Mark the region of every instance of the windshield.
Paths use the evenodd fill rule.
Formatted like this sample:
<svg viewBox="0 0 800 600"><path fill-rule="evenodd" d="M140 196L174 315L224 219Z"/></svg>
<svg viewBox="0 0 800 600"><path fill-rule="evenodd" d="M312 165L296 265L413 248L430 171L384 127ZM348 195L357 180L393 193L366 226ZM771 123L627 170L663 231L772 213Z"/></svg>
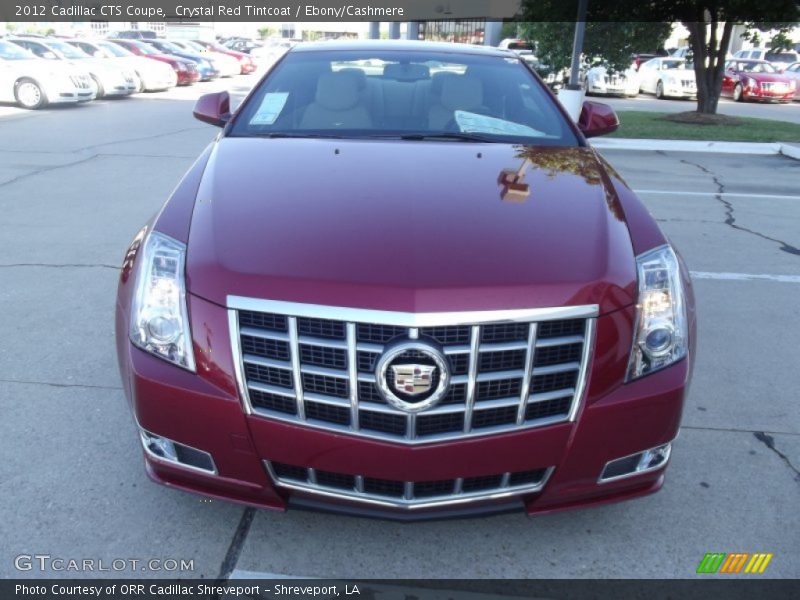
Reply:
<svg viewBox="0 0 800 600"><path fill-rule="evenodd" d="M146 43L137 41L130 41L126 43L138 49L143 55L155 55L161 53L156 48Z"/></svg>
<svg viewBox="0 0 800 600"><path fill-rule="evenodd" d="M33 54L11 43L0 41L0 58L7 60L25 60L34 58Z"/></svg>
<svg viewBox="0 0 800 600"><path fill-rule="evenodd" d="M737 70L745 72L756 73L778 73L777 69L769 63L765 62L740 62L737 66Z"/></svg>
<svg viewBox="0 0 800 600"><path fill-rule="evenodd" d="M116 57L128 57L133 55L132 53L116 44L108 42L100 42L96 44L100 48L104 50L108 53Z"/></svg>
<svg viewBox="0 0 800 600"><path fill-rule="evenodd" d="M72 59L81 59L90 58L90 56L81 50L67 43L54 40L48 40L47 44L51 49L56 51L63 55L65 58Z"/></svg>
<svg viewBox="0 0 800 600"><path fill-rule="evenodd" d="M686 62L682 60L662 60L662 69L686 69Z"/></svg>
<svg viewBox="0 0 800 600"><path fill-rule="evenodd" d="M199 52L206 52L206 48L198 43L191 41L187 40L182 42L188 50Z"/></svg>
<svg viewBox="0 0 800 600"><path fill-rule="evenodd" d="M179 54L187 51L181 48L175 44L169 42L163 41L159 41L156 47L162 49L171 53L177 53Z"/></svg>
<svg viewBox="0 0 800 600"><path fill-rule="evenodd" d="M351 138L404 137L491 141L530 144L576 145L578 140L553 100L518 58L460 53L409 51L323 51L291 52L259 86L239 112L230 135L251 136L317 136Z"/></svg>

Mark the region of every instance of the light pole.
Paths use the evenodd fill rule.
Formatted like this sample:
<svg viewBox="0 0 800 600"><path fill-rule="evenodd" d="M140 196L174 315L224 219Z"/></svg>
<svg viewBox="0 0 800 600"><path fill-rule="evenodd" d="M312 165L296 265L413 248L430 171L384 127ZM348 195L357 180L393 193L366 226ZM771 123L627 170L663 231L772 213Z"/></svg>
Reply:
<svg viewBox="0 0 800 600"><path fill-rule="evenodd" d="M580 62L585 34L586 18L588 7L588 0L579 0L574 38L569 79L567 86L559 91L558 97L562 104L569 114L572 119L577 122L581 111L583 100L583 91L579 82Z"/></svg>

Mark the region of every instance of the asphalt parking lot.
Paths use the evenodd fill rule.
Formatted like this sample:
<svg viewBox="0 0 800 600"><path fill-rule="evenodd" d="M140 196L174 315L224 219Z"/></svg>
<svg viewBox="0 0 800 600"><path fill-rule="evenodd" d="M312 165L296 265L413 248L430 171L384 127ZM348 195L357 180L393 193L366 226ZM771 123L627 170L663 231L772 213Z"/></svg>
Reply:
<svg viewBox="0 0 800 600"><path fill-rule="evenodd" d="M798 401L797 342L800 332L800 162L783 157L649 152L608 151L603 154L639 193L695 273L700 338L695 376L665 485L661 493L631 502L534 518L516 514L466 520L403 524L303 512L273 513L200 498L151 484L144 473L139 442L118 380L113 327L117 267L131 238L164 201L185 170L218 130L191 119L192 100L201 90L229 86L241 97L253 79L242 77L208 86L37 113L10 113L0 118L0 399L4 434L0 440L0 504L5 507L0 545L0 577L59 576L62 572L16 571L13 558L23 553L82 559L152 558L194 559L194 571L166 575L206 577L275 574L298 576L451 578L692 577L705 552L772 552L768 577L796 577L800 571L800 405ZM134 571L133 576L164 576L164 571Z"/></svg>

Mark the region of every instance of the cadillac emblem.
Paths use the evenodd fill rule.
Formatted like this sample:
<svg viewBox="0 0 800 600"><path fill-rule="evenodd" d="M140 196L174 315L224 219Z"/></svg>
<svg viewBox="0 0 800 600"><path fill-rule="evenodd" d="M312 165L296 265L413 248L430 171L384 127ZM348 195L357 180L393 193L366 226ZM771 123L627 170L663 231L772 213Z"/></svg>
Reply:
<svg viewBox="0 0 800 600"><path fill-rule="evenodd" d="M416 396L429 392L432 386L433 376L436 372L436 367L431 365L419 364L394 364L389 366L393 373L393 386L395 391L406 394L410 396Z"/></svg>
<svg viewBox="0 0 800 600"><path fill-rule="evenodd" d="M426 343L414 340L408 340L387 347L377 363L375 372L377 388L389 405L406 412L419 412L434 406L439 402L448 390L450 375L447 361L442 353L435 347Z"/></svg>

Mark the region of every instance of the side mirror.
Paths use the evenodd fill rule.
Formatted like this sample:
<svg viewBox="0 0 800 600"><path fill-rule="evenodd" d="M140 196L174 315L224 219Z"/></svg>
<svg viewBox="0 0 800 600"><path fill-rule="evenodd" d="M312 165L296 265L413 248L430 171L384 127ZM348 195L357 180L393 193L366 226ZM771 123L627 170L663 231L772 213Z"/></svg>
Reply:
<svg viewBox="0 0 800 600"><path fill-rule="evenodd" d="M584 101L578 122L578 126L586 138L604 135L616 131L619 126L619 120L614 110L609 106L602 103L591 101Z"/></svg>
<svg viewBox="0 0 800 600"><path fill-rule="evenodd" d="M230 97L226 90L221 92L206 94L199 97L195 105L193 112L194 117L199 120L218 127L222 127L227 123L231 116L230 109Z"/></svg>
<svg viewBox="0 0 800 600"><path fill-rule="evenodd" d="M42 58L50 60L56 59L58 58L56 54L54 52L50 51L46 51L42 53Z"/></svg>

